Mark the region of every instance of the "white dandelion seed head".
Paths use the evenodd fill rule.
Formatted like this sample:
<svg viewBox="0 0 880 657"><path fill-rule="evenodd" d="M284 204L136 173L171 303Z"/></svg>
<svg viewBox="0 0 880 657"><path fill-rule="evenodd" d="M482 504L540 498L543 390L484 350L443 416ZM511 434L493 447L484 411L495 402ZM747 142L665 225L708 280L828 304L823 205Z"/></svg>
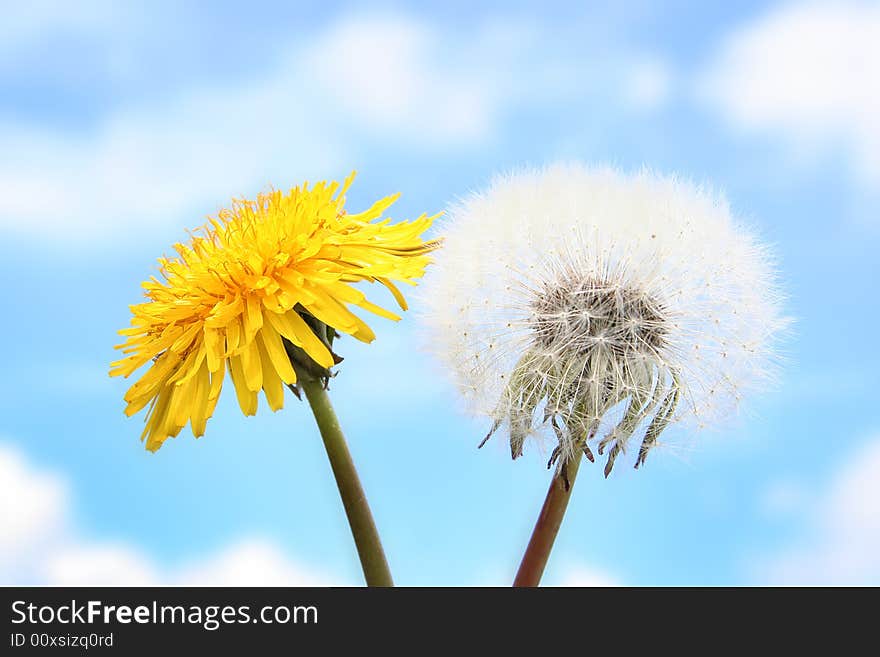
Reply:
<svg viewBox="0 0 880 657"><path fill-rule="evenodd" d="M736 408L742 396L765 383L775 371L775 347L785 326L773 260L764 245L732 218L726 202L716 194L683 181L645 171L629 176L608 168L591 169L578 165L560 165L496 178L485 192L474 194L449 210L443 229L446 241L425 281L421 296L429 344L456 382L472 413L489 418L493 432L508 431L514 459L530 437L549 437L559 442L550 459L561 467L582 451L592 460L591 443L601 454L609 450L605 476L636 434L642 439L636 466L640 465L668 423L687 422L699 427L714 425Z"/></svg>

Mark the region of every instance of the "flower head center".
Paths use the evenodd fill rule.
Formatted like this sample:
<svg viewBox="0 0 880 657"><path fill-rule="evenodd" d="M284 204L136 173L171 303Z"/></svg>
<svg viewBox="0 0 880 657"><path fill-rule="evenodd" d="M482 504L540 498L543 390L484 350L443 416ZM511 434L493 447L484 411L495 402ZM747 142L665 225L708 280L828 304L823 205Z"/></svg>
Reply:
<svg viewBox="0 0 880 657"><path fill-rule="evenodd" d="M532 301L529 323L536 343L540 346L569 353L585 354L597 349L605 349L614 354L625 356L640 354L654 354L663 346L668 330L663 305L644 291L615 281L598 278L569 275L551 282L545 282L542 289Z"/></svg>

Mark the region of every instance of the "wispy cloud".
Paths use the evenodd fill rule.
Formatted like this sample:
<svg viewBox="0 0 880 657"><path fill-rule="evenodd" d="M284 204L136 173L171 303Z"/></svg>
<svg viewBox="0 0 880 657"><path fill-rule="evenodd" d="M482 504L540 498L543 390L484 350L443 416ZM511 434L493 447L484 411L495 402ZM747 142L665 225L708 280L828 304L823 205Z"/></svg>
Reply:
<svg viewBox="0 0 880 657"><path fill-rule="evenodd" d="M880 86L876 83L880 68L880 4L855 2L792 4L774 9L732 32L720 45L700 79L698 94L738 129L784 138L797 156L830 150L842 146L851 154L855 173L868 185L880 185Z"/></svg>
<svg viewBox="0 0 880 657"><path fill-rule="evenodd" d="M10 443L0 443L0 546L0 584L100 585L121 586L169 584L203 586L308 586L343 585L347 582L293 559L275 543L262 538L245 536L227 545L174 564L161 563L136 545L120 540L92 540L85 538L76 529L70 504L71 492L63 478L30 464L21 451Z"/></svg>
<svg viewBox="0 0 880 657"><path fill-rule="evenodd" d="M381 144L428 156L452 152L464 157L503 137L506 119L527 108L592 107L589 97L600 89L603 105L652 112L669 99L673 76L660 58L626 51L602 53L601 62L567 33L542 25L486 17L459 31L406 13L344 15L307 38L282 43L251 78L199 80L169 96L121 98L86 131L62 129L19 118L0 121L0 231L87 248L134 240L163 226L200 224L233 196L250 195L269 186L343 175ZM92 20L64 14L27 32L65 28L88 42L112 43L108 25L134 42L143 37L129 24L134 20L120 15L109 21Z"/></svg>
<svg viewBox="0 0 880 657"><path fill-rule="evenodd" d="M604 570L591 567L581 564L571 564L563 572L561 579L554 584L561 587L618 587L623 585L618 577Z"/></svg>
<svg viewBox="0 0 880 657"><path fill-rule="evenodd" d="M318 37L302 54L303 70L308 72L310 81L323 97L320 103L329 111L344 114L360 127L374 133L393 135L394 142L403 138L438 146L444 143L486 139L504 92L498 80L487 80L477 66L455 70L455 65L437 56L444 48L441 35L427 24L410 17L389 15L384 17L362 17L343 20Z"/></svg>
<svg viewBox="0 0 880 657"><path fill-rule="evenodd" d="M64 482L55 475L33 469L20 452L6 444L0 443L0 524L4 528L0 534L0 573L4 573L3 562L11 564L37 546L56 539L59 533L63 533L68 512Z"/></svg>
<svg viewBox="0 0 880 657"><path fill-rule="evenodd" d="M661 108L671 100L676 91L676 76L672 67L661 57L657 55L634 58L627 68L624 80L624 97L632 107L640 110L651 111Z"/></svg>
<svg viewBox="0 0 880 657"><path fill-rule="evenodd" d="M110 40L118 41L124 38L117 26L126 24L132 13L131 8L111 0L82 0L72 3L61 0L33 0L26 3L12 3L4 7L4 19L0 25L0 65L15 62L11 56L34 45L45 44L47 37L55 37L60 34L76 34L105 42Z"/></svg>
<svg viewBox="0 0 880 657"><path fill-rule="evenodd" d="M786 512L799 505L806 524L804 536L762 561L757 569L759 580L776 584L813 585L880 585L880 436L874 435L838 469L825 489L814 495L807 495L799 490L794 498L789 492L781 491ZM770 491L768 498L779 502L780 493Z"/></svg>
<svg viewBox="0 0 880 657"><path fill-rule="evenodd" d="M446 48L439 35L423 21L389 14L383 17L345 18L305 42L292 42L264 73L246 82L195 87L175 97L114 112L104 117L95 129L85 134L66 132L23 121L0 123L0 143L6 156L0 164L0 226L5 232L86 246L109 243L126 234L129 240L162 224L179 223L184 213L200 219L228 201L231 195L249 195L270 185L347 173L363 140L377 139L427 150L465 143L473 147L487 137L506 94L485 68L471 74L443 62L439 54ZM92 25L72 21L64 26L92 36ZM472 54L477 61L490 52Z"/></svg>
<svg viewBox="0 0 880 657"><path fill-rule="evenodd" d="M759 502L759 510L769 517L776 517L785 516L799 512L805 505L810 498L808 492L803 484L794 478L786 477L773 482L764 491Z"/></svg>
<svg viewBox="0 0 880 657"><path fill-rule="evenodd" d="M63 545L48 553L38 570L46 582L61 586L143 586L166 585L195 586L318 586L343 585L347 583L292 560L279 548L269 541L246 537L218 550L172 567L161 565L131 544L106 542Z"/></svg>
<svg viewBox="0 0 880 657"><path fill-rule="evenodd" d="M35 125L0 125L0 141L7 156L0 165L0 225L5 231L82 244L117 240L121 235L144 232L157 224L179 221L179 213L191 211L199 218L232 195L246 193L268 186L268 182L338 172L347 158L345 147L297 95L296 75L285 69L273 77L255 81L244 87L195 91L160 105L121 113L108 118L93 135L83 136L49 132Z"/></svg>

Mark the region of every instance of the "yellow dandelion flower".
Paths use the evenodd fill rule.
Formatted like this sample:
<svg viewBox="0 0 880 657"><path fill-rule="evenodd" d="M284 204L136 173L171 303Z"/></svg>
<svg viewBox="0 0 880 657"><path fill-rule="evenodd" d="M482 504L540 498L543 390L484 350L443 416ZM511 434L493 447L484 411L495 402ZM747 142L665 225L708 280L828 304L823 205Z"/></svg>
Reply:
<svg viewBox="0 0 880 657"><path fill-rule="evenodd" d="M364 212L349 215L344 209L345 195L354 177L354 172L341 184L323 182L259 195L255 201L237 200L191 237L189 244L175 244L176 257L159 259L161 278L153 277L143 284L148 301L132 306L131 326L118 332L127 339L115 347L127 355L111 365L110 376L128 376L149 362L149 368L125 395L128 417L149 406L143 435L148 450L156 451L168 437L176 437L188 422L195 437L202 436L217 403L227 368L244 415L255 415L261 389L272 411L283 408L285 385L294 385L298 379L290 357L299 348L324 371L336 363L328 340L313 330L324 325L368 343L376 337L368 325L349 309L353 305L394 321L400 316L372 303L353 284L361 281L378 282L388 288L403 311L407 301L392 281L414 284L413 280L422 276L436 243L420 239L437 215L392 224L382 216L399 194L380 199Z"/></svg>

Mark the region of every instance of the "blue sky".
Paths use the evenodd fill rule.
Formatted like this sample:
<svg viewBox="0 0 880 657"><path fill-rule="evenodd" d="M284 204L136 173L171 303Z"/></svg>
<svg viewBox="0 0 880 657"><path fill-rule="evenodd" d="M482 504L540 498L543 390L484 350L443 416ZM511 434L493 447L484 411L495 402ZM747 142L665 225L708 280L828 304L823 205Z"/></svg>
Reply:
<svg viewBox="0 0 880 657"><path fill-rule="evenodd" d="M352 209L399 190L394 219L437 211L507 169L568 159L673 172L724 189L735 211L774 246L795 327L779 388L750 401L730 427L703 436L675 433L639 472L619 467L607 482L598 468L584 468L546 577L547 583L634 584L880 583L880 415L873 397L880 371L876 339L880 228L880 94L880 6L875 4L659 3L439 3L10 3L0 30L0 301L7 312L0 333L5 350L0 388L0 583L151 583L162 582L359 583L358 564L323 449L307 409L291 398L283 411L244 418L226 390L202 440L183 433L154 455L142 450L139 419L121 414L127 382L107 378L112 347L158 257L235 196L359 171L348 201ZM411 314L399 324L372 322L380 338L371 345L340 343L345 360L332 392L399 584L509 584L549 481L538 449L512 464L502 442L475 450L487 427L462 415L451 385L426 354Z"/></svg>

